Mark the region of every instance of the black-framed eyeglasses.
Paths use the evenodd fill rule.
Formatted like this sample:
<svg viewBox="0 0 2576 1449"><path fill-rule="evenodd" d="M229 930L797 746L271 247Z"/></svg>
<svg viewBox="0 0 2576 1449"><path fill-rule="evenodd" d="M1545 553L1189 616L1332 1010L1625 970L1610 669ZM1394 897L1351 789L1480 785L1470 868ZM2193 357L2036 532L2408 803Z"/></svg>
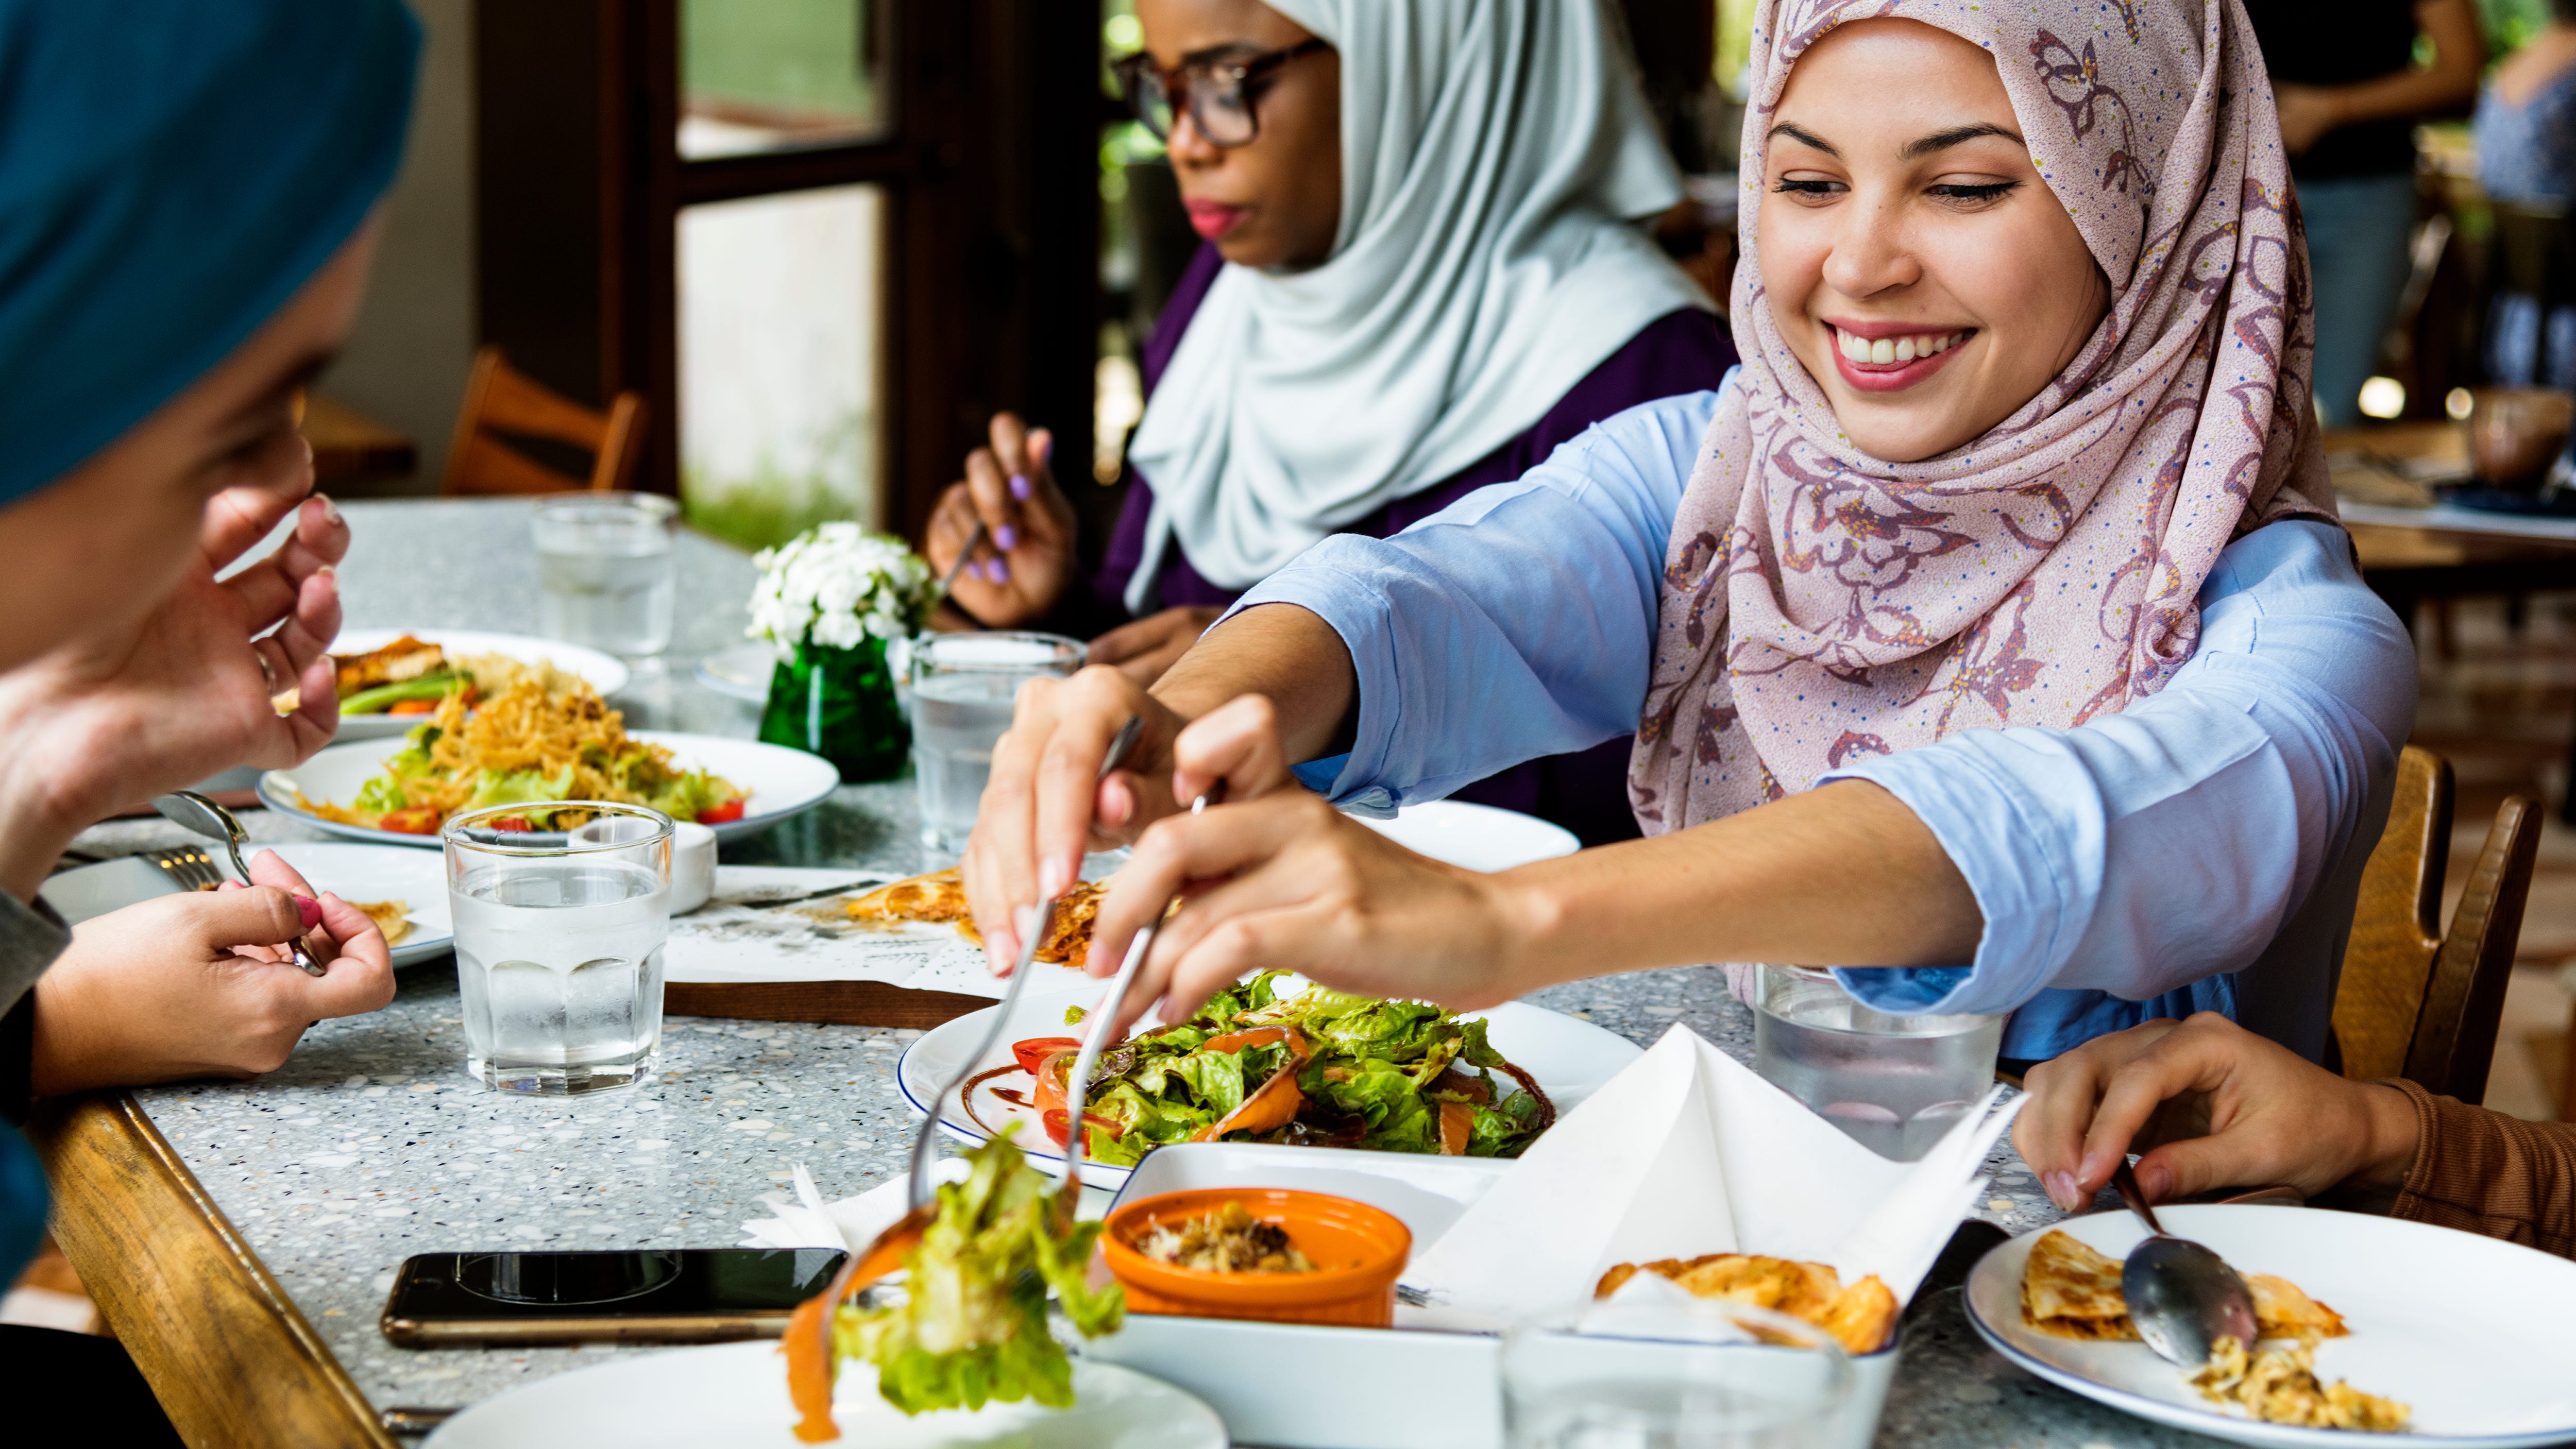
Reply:
<svg viewBox="0 0 2576 1449"><path fill-rule="evenodd" d="M1139 120L1159 139L1168 139L1177 111L1185 108L1202 137L1215 146L1232 149L1252 142L1259 132L1254 103L1277 71L1301 57L1330 47L1324 39L1313 38L1294 46L1262 53L1229 53L1189 59L1169 71L1156 67L1150 55L1140 52L1122 58L1112 65L1124 95Z"/></svg>

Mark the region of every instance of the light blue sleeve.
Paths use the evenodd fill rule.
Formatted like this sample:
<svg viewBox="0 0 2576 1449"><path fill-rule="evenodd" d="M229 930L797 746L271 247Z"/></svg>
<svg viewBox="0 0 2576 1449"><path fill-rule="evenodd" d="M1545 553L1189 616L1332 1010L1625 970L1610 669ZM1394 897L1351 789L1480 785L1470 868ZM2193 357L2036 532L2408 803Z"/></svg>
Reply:
<svg viewBox="0 0 2576 1449"><path fill-rule="evenodd" d="M1635 731L1650 672L1659 582L1670 526L1720 393L1702 392L1640 405L1589 428L1515 483L1486 487L1387 539L1329 537L1246 594L1230 613L1271 604L1298 604L1323 618L1345 642L1358 672L1359 701L1353 752L1299 767L1300 779L1346 808L1372 814L1443 795L1521 761L1584 748Z"/></svg>
<svg viewBox="0 0 2576 1449"><path fill-rule="evenodd" d="M2383 826L2398 752L2411 731L2417 690L2414 651L2398 619L2362 582L2343 531L2324 524L2286 521L2257 530L2226 548L2201 591L2202 640L2163 691L2081 727L1984 729L1858 764L1824 778L1869 779L1894 793L1930 827L1975 894L1987 923L1974 962L1965 968L1843 970L1836 974L1853 993L1886 1011L2000 1013L2041 1001L2004 1054L2042 1058L2094 1031L2199 1005L2231 1010L2241 993L2221 973L2269 971L2262 995L2279 1003L2285 1020L2260 1028L2308 1047L2321 1033L2350 904L2310 899L2357 890L2358 867ZM2141 1003L2189 988L2197 994L2150 1010L2104 1013L2078 993ZM2317 939L2290 941L2293 916Z"/></svg>

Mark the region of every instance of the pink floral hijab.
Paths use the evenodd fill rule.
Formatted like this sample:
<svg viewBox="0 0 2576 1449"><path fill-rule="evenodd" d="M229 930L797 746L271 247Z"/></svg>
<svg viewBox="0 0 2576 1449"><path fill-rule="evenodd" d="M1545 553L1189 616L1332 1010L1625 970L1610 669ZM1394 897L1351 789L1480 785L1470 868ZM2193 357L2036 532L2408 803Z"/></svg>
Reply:
<svg viewBox="0 0 2576 1449"><path fill-rule="evenodd" d="M2242 0L1763 0L1757 12L1733 328L1745 366L1718 410L1680 508L1663 577L1658 644L1629 781L1633 806L1649 833L1698 824L1801 790L1851 759L1917 747L1966 729L2012 725L2073 726L2157 691L2194 652L2200 627L2195 597L2221 549L2245 531L2283 517L2335 518L2310 398L2313 321L2307 260L2270 88ZM2012 417L1962 449L1918 463L1886 464L1843 440L1829 402L1779 336L1761 282L1755 224L1764 191L1756 160L1793 62L1838 23L1881 17L1911 18L1958 34L1992 53L2036 164L2112 284L2111 310L2070 367Z"/></svg>

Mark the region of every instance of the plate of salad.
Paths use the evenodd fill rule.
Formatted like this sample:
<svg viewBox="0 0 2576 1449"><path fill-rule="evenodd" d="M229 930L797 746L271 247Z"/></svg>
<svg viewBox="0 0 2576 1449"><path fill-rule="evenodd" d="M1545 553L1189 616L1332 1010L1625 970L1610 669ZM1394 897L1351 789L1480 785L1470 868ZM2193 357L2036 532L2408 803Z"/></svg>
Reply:
<svg viewBox="0 0 2576 1449"><path fill-rule="evenodd" d="M778 746L722 737L625 730L620 713L607 707L585 682L528 677L470 704L462 692L445 695L436 710L399 737L333 745L295 769L267 771L257 788L265 805L351 839L435 847L446 816L491 805L529 804L531 828L551 827L543 804L588 799L642 806L712 827L721 839L756 831L817 805L840 783L837 769L817 756Z"/></svg>
<svg viewBox="0 0 2576 1449"><path fill-rule="evenodd" d="M1170 1142L1225 1139L1507 1160L1639 1055L1638 1046L1595 1025L1521 1002L1461 1015L1423 1004L1351 996L1271 971L1221 993L1187 1023L1141 1025L1124 1045L1103 1053L1086 1112L1085 1181L1114 1191L1146 1152ZM1069 1127L1063 1080L1079 1042L1080 1019L1102 990L1096 983L1029 998L995 1052L979 1062L965 1092L939 1102L942 1134L964 1143L981 1143L1012 1124L1034 1165L1059 1172ZM994 1007L952 1020L912 1043L897 1064L897 1085L915 1110L922 1110L988 1030Z"/></svg>

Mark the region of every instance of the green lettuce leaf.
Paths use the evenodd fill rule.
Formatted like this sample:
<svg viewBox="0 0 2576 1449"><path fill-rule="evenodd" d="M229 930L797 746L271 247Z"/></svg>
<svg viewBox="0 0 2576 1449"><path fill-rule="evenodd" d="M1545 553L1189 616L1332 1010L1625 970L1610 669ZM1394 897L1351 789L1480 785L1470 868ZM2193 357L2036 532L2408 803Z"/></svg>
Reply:
<svg viewBox="0 0 2576 1449"><path fill-rule="evenodd" d="M552 777L535 770L477 772L477 789L464 808L477 809L493 805L550 803L567 799L572 786L574 770L568 765Z"/></svg>
<svg viewBox="0 0 2576 1449"><path fill-rule="evenodd" d="M870 1310L843 1308L834 1325L838 1352L876 1365L881 1396L909 1415L942 1408L978 1409L988 1402L1029 1400L1061 1408L1073 1403L1070 1363L1048 1328L1047 1300L1052 1291L1074 1328L1088 1338L1114 1332L1123 1324L1124 1292L1113 1282L1094 1292L1085 1273L1101 1225L1083 1222L1060 1238L1049 1229L1054 1185L1031 1168L1006 1132L969 1153L969 1177L940 1187L937 1216L908 1260L903 1302Z"/></svg>

